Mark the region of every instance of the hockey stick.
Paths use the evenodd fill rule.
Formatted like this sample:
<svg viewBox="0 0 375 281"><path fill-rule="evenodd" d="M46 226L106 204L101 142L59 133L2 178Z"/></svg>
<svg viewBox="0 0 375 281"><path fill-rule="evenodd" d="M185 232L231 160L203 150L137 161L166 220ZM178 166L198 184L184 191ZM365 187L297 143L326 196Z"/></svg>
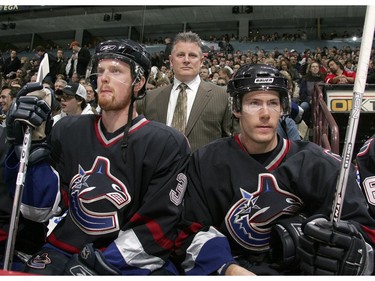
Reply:
<svg viewBox="0 0 375 281"><path fill-rule="evenodd" d="M29 154L31 143L31 126L27 126L24 136L21 153L20 159L19 170L17 176L15 193L14 197L10 223L8 236L5 253L3 269L6 270L10 270L12 264L17 233L20 213L21 201L23 192L27 169ZM45 65L49 68L48 56L46 55L42 61L38 71L38 81L34 83L29 83L24 86L17 95L17 99L18 98L34 91L41 90L43 87L41 82L47 74ZM46 57L47 59L45 62Z"/></svg>
<svg viewBox="0 0 375 281"><path fill-rule="evenodd" d="M346 190L351 161L352 161L352 154L355 142L357 129L359 120L363 94L365 87L371 50L373 41L375 24L375 6L367 6L360 51L357 71L354 86L352 103L352 107L346 132L344 149L343 150L341 168L336 187L336 193L334 203L332 207L331 220L333 222L339 221L341 215L343 202Z"/></svg>
<svg viewBox="0 0 375 281"><path fill-rule="evenodd" d="M23 143L20 160L20 164L18 173L17 177L16 188L14 198L10 224L6 249L4 261L4 270L10 270L11 265L13 258L16 234L17 234L19 217L20 211L21 200L27 167L29 152L31 141L30 127L28 125L24 136Z"/></svg>

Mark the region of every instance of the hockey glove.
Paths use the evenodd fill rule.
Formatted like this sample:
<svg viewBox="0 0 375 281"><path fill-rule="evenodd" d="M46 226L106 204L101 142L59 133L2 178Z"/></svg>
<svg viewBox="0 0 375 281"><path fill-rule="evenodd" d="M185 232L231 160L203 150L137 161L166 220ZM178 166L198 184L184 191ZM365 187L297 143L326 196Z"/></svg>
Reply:
<svg viewBox="0 0 375 281"><path fill-rule="evenodd" d="M108 263L106 261L102 254L98 249L94 249L92 243L91 244L87 244L79 254L74 254L70 260L67 263L65 267L65 275L83 276L98 275L121 275L121 272Z"/></svg>
<svg viewBox="0 0 375 281"><path fill-rule="evenodd" d="M332 222L324 218L311 217L301 225L304 235L300 236L300 245L297 252L301 260L301 269L303 273L310 275L368 275L372 273L374 260L373 257L372 247L366 243L363 237L353 224L346 221Z"/></svg>
<svg viewBox="0 0 375 281"><path fill-rule="evenodd" d="M46 137L50 132L52 125L51 107L54 97L51 89L44 88L34 91L37 88L42 86L35 83L28 83L20 91L15 101L11 106L6 120L7 134L7 141L15 145L15 152L19 155L23 141L24 133L27 125L32 128L31 133L32 142L30 147L29 160L30 165L34 164L46 158L49 154L49 149L46 141ZM33 91L29 93L26 91Z"/></svg>
<svg viewBox="0 0 375 281"><path fill-rule="evenodd" d="M276 224L272 227L270 244L271 246L271 258L274 263L282 269L290 271L296 270L297 265L299 264L299 260L297 256L297 249L299 245L299 238L302 234L301 226L305 218L302 214L300 214L293 217L289 217L282 219L278 220Z"/></svg>

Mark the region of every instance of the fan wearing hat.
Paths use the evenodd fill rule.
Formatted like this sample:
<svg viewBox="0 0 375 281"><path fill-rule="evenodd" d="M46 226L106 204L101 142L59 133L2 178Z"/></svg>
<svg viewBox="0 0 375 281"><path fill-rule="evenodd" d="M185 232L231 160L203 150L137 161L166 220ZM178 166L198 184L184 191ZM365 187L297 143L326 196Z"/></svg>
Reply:
<svg viewBox="0 0 375 281"><path fill-rule="evenodd" d="M62 113L58 114L59 115L54 116L54 124L64 116L87 114L94 114L90 105L86 101L87 97L87 93L85 87L78 83L70 82L62 89L60 93L56 93L61 97L61 103Z"/></svg>

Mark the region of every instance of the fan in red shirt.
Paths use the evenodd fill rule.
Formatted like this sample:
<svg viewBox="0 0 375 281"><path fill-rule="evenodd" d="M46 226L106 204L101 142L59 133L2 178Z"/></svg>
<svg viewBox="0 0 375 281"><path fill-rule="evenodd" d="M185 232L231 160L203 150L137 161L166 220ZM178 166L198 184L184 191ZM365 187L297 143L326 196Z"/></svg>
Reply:
<svg viewBox="0 0 375 281"><path fill-rule="evenodd" d="M332 84L354 84L355 79L356 75L356 72L352 71L346 71L341 63L334 59L330 59L328 62L328 66L331 73L326 75L325 79L325 83Z"/></svg>

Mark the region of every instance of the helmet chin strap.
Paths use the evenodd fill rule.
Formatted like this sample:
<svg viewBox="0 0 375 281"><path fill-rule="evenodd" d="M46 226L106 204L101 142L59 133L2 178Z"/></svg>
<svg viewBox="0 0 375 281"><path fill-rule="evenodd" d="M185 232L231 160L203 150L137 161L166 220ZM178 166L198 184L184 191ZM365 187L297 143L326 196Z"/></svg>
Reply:
<svg viewBox="0 0 375 281"><path fill-rule="evenodd" d="M135 83L132 84L131 93L132 93L131 96L129 108L128 113L128 121L124 129L124 134L121 145L122 155L123 161L126 162L126 151L128 144L129 133L129 129L131 128L133 121L133 113L134 103L136 99L134 92Z"/></svg>
<svg viewBox="0 0 375 281"><path fill-rule="evenodd" d="M282 128L285 133L287 139L289 139L288 133L287 130L286 119L286 115L283 114L280 118L281 126Z"/></svg>

